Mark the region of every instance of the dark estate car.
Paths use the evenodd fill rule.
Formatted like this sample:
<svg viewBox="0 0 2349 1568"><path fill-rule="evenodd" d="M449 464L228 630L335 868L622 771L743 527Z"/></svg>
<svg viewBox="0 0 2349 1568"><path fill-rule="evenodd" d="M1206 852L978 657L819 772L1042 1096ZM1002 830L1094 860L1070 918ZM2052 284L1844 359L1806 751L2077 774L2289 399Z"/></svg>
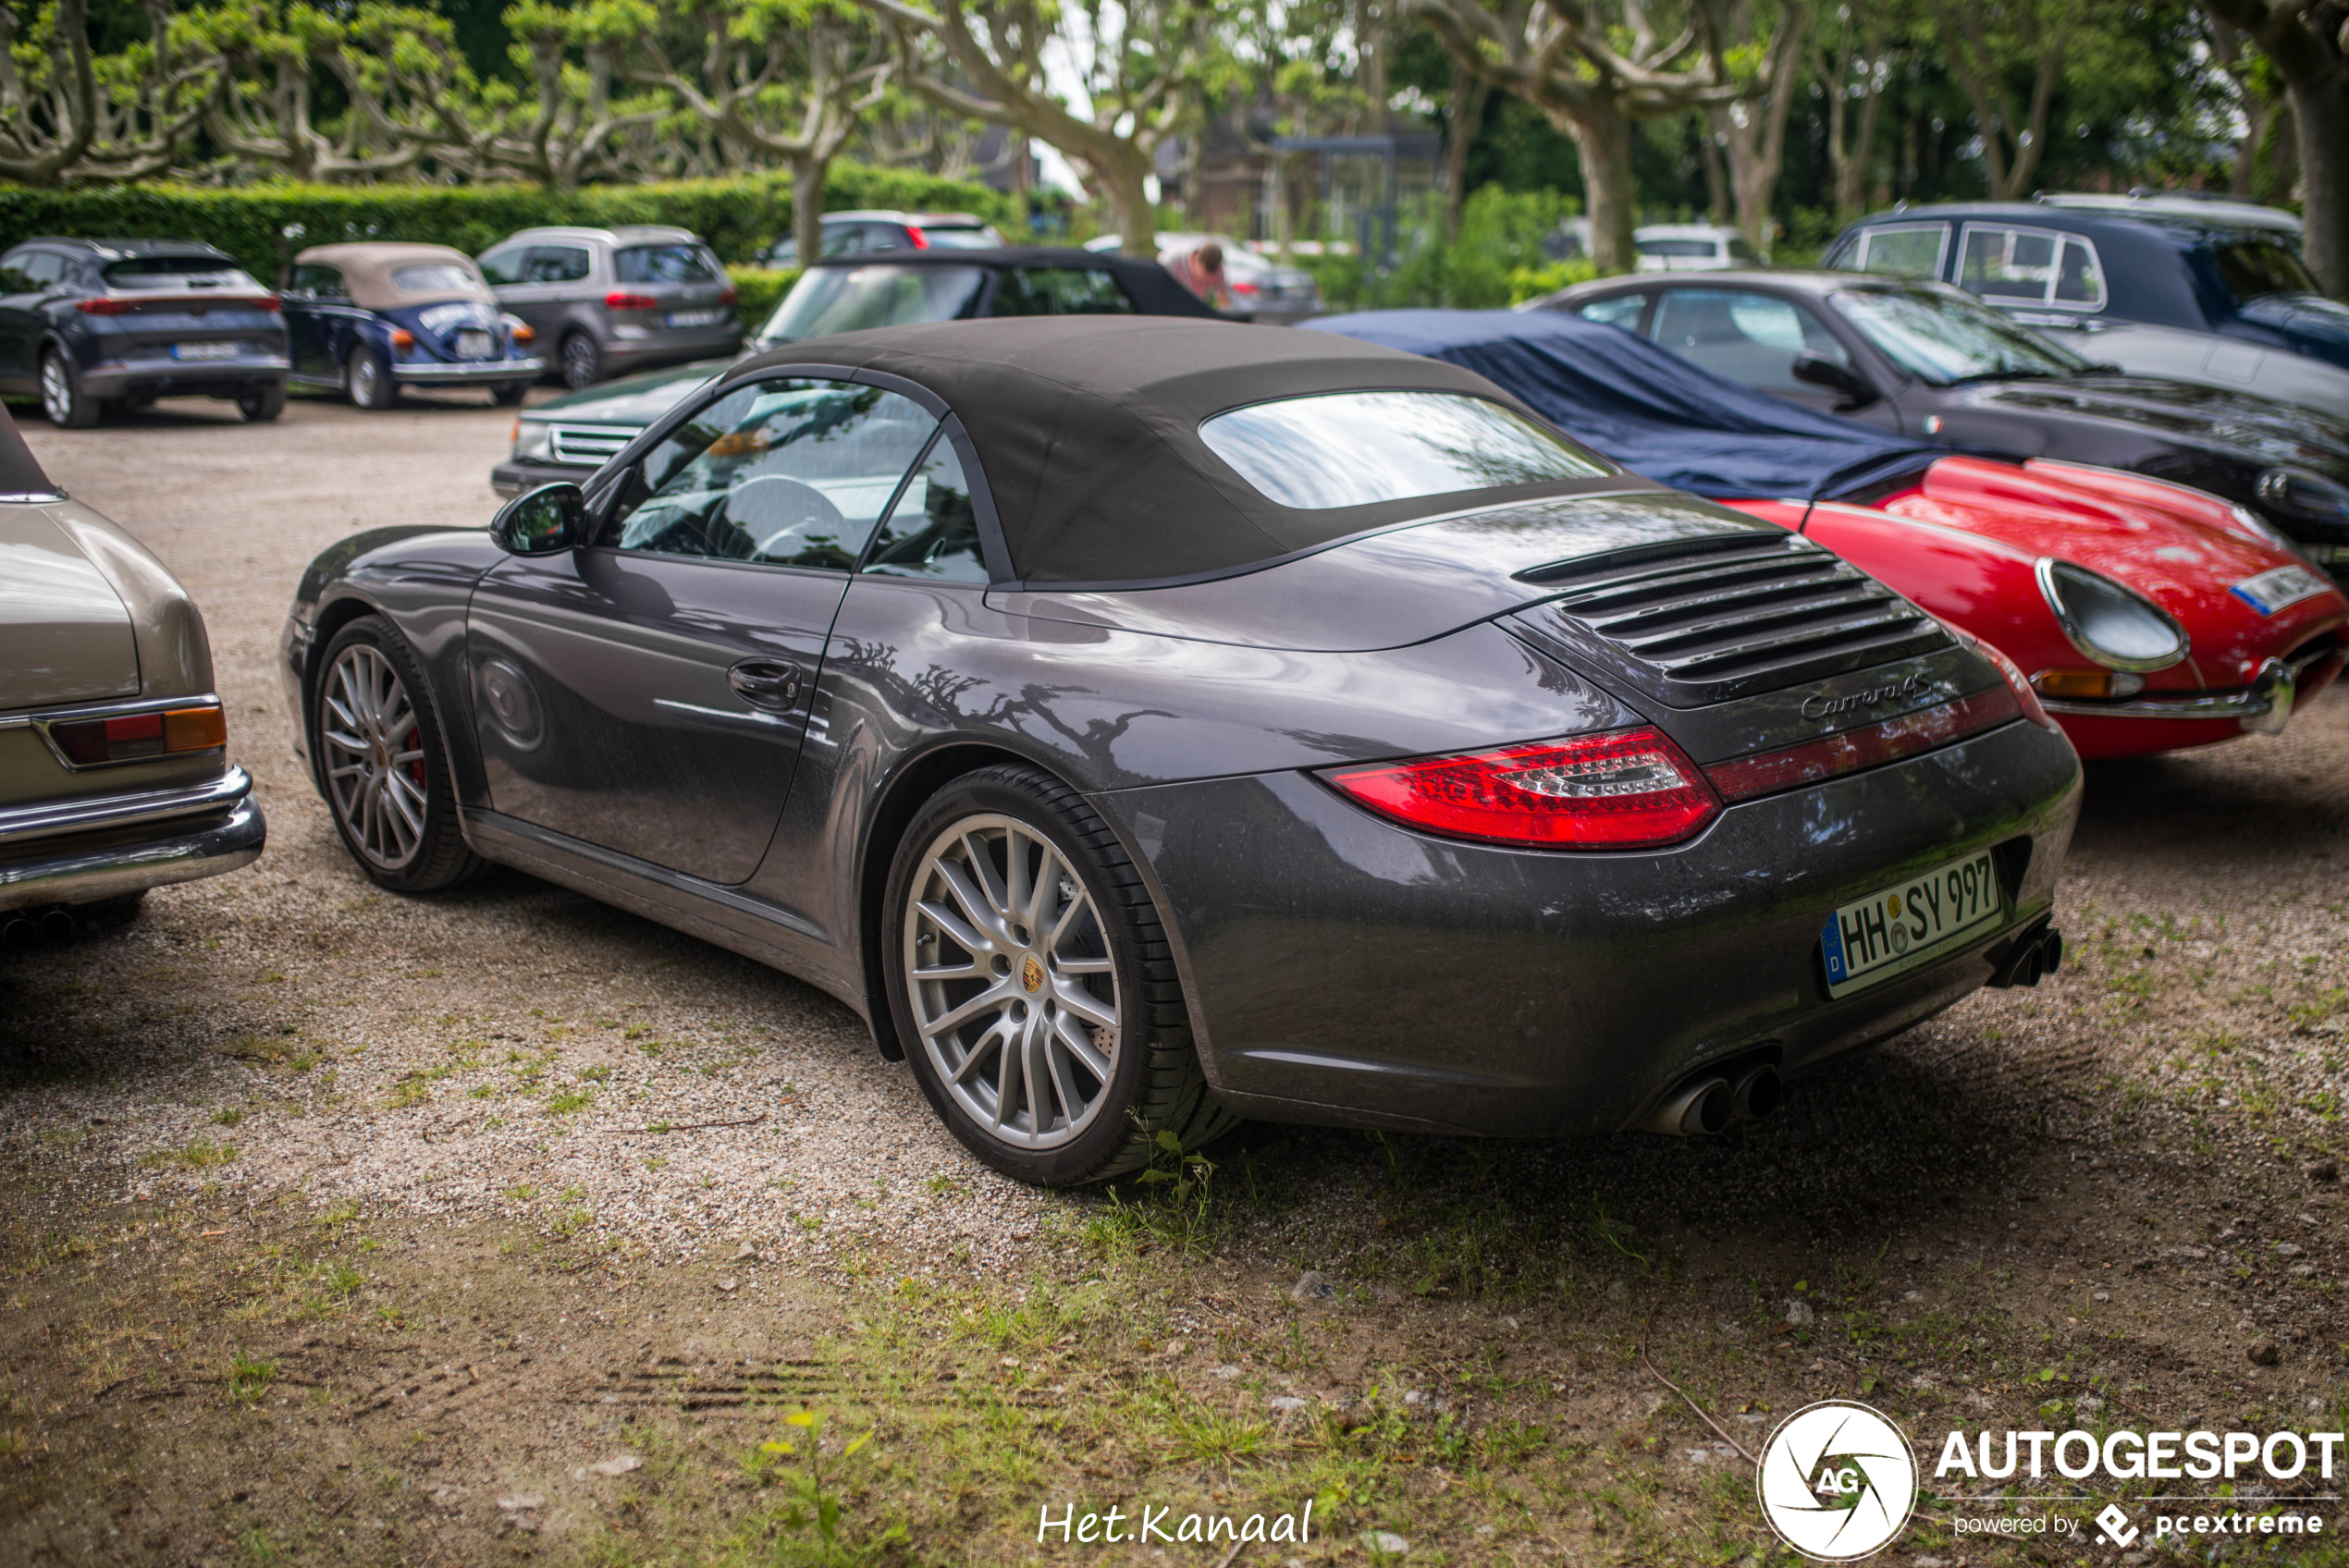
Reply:
<svg viewBox="0 0 2349 1568"><path fill-rule="evenodd" d="M984 317L1088 314L1138 314L1212 317L1215 313L1155 262L1062 248L941 249L876 256L848 255L819 262L804 272L747 350L755 354L799 338L874 327ZM510 459L492 470L492 488L506 497L554 480L582 481L652 421L699 385L722 372L729 361L709 361L631 378L539 405L517 420Z"/></svg>
<svg viewBox="0 0 2349 1568"><path fill-rule="evenodd" d="M528 326L507 319L471 258L447 246L363 241L312 248L296 256L284 302L296 380L308 385L338 387L363 410L390 408L400 391L480 388L500 405L518 404L542 374Z"/></svg>
<svg viewBox="0 0 2349 1568"><path fill-rule="evenodd" d="M317 786L351 853L380 885L420 893L496 860L589 893L799 975L855 1009L975 1154L1026 1181L1070 1182L1134 1169L1162 1133L1194 1143L1235 1117L1546 1137L1630 1127L1706 1133L1771 1107L1779 1079L1905 1029L1986 984L2031 983L2060 952L2050 908L2079 802L2080 764L2016 673L1797 533L1645 482L1574 446L1473 372L1329 335L1191 319L955 322L796 341L751 358L669 410L579 487L552 484L509 504L488 531L395 527L342 541L306 571L284 634L284 673Z"/></svg>
<svg viewBox="0 0 2349 1568"><path fill-rule="evenodd" d="M481 255L478 261L500 304L532 327L564 385L584 388L611 374L736 352L743 338L735 289L715 252L690 230L658 226L634 226L616 228L549 227L522 230Z"/></svg>
<svg viewBox="0 0 2349 1568"><path fill-rule="evenodd" d="M2187 203L2077 206L2049 202L1935 205L1875 214L1845 229L1823 259L1832 268L1951 282L2042 332L2060 333L2068 349L2128 372L2257 393L2349 419L2349 304L2327 298L2301 258L2294 236L2269 226L2250 227L2232 205Z"/></svg>
<svg viewBox="0 0 2349 1568"><path fill-rule="evenodd" d="M284 407L288 375L287 337L276 298L225 252L203 243L170 240L68 239L44 237L26 241L0 255L0 391L39 395L48 418L60 427L87 428L111 405L141 407L163 396L206 396L233 400L246 420L274 420Z"/></svg>
<svg viewBox="0 0 2349 1568"><path fill-rule="evenodd" d="M2017 458L2049 458L2140 472L2199 488L2249 508L2321 563L2349 566L2349 424L2300 405L2173 381L2118 374L2076 356L1950 285L1830 272L1751 272L1609 280L1573 287L1534 303L1629 329L1715 374L1792 401L1942 444Z"/></svg>

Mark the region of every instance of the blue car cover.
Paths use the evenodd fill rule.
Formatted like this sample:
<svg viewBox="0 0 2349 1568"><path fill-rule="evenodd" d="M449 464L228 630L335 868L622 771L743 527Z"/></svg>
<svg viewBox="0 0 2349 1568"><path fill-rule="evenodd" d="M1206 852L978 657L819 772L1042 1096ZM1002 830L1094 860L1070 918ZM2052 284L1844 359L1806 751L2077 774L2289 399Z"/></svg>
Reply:
<svg viewBox="0 0 2349 1568"><path fill-rule="evenodd" d="M1448 361L1479 373L1515 395L1581 444L1657 483L1715 498L1860 499L1882 494L1952 452L1950 447L1918 442L1770 397L1697 367L1626 330L1556 311L1455 311L1432 309L1362 312L1318 319L1301 325Z"/></svg>

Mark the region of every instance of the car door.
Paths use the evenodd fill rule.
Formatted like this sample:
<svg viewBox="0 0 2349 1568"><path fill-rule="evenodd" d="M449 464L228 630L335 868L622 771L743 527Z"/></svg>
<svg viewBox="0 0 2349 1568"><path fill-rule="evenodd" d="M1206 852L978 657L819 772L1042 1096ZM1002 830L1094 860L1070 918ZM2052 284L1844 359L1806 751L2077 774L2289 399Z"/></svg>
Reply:
<svg viewBox="0 0 2349 1568"><path fill-rule="evenodd" d="M49 325L44 304L65 272L65 258L52 251L20 249L0 262L0 379L11 391L37 390L38 349Z"/></svg>
<svg viewBox="0 0 2349 1568"><path fill-rule="evenodd" d="M536 827L722 886L747 881L767 851L806 735L824 648L852 569L939 422L902 395L842 381L781 378L737 385L695 411L646 457L632 490L646 498L607 518L595 545L552 557L515 557L490 571L473 595L467 621L476 722L493 809Z"/></svg>
<svg viewBox="0 0 2349 1568"><path fill-rule="evenodd" d="M1849 399L1837 390L1797 380L1791 371L1797 356L1809 352L1849 368L1851 356L1814 311L1793 300L1758 290L1729 288L1686 287L1659 289L1647 332L1654 342L1703 369L1764 392L1828 412Z"/></svg>
<svg viewBox="0 0 2349 1568"><path fill-rule="evenodd" d="M590 271L590 252L584 245L538 243L527 247L520 260L518 284L495 288L502 307L520 317L535 330L541 349L550 352L559 342L567 303L582 289Z"/></svg>
<svg viewBox="0 0 2349 1568"><path fill-rule="evenodd" d="M296 264L281 299L289 340L289 353L292 374L304 379L333 381L339 377L339 369L332 351L331 318L337 310L349 304L347 288L338 268L314 263Z"/></svg>

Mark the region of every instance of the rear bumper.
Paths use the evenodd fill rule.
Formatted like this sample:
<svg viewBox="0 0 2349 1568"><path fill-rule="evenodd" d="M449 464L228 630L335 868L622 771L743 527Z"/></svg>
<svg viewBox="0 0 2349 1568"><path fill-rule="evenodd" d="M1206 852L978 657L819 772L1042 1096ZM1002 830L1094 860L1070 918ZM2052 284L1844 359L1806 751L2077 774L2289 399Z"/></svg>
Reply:
<svg viewBox="0 0 2349 1568"><path fill-rule="evenodd" d="M242 768L231 767L223 777L203 785L17 808L0 813L0 911L40 905L85 903L237 870L259 858L265 841L265 821L252 795L252 780Z"/></svg>
<svg viewBox="0 0 2349 1568"><path fill-rule="evenodd" d="M259 386L287 381L289 364L283 355L250 355L234 361L184 361L165 358L104 361L81 371L83 391L103 400L140 395L233 397Z"/></svg>
<svg viewBox="0 0 2349 1568"><path fill-rule="evenodd" d="M1694 1072L1741 1060L1770 1060L1790 1075L1912 1025L1990 980L1993 947L2048 911L2079 806L2080 766L2062 738L2024 721L1907 761L1729 808L1693 841L1657 851L1593 854L1531 851L1435 839L1375 817L1302 773L1270 774L1115 792L1094 798L1144 856L1178 951L1201 1053L1219 1097L1244 1114L1276 1120L1502 1135L1553 1136L1607 1133L1635 1125L1670 1087ZM1836 907L1974 851L1996 846L2008 884L2008 920L1920 969L1838 998L1827 996L1819 932Z"/></svg>
<svg viewBox="0 0 2349 1568"><path fill-rule="evenodd" d="M503 385L535 382L544 373L543 361L533 356L526 359L457 363L434 361L394 361L390 368L395 384L418 386Z"/></svg>
<svg viewBox="0 0 2349 1568"><path fill-rule="evenodd" d="M582 484L596 471L594 467L575 465L525 464L506 461L494 466L491 477L492 489L501 497L511 498L546 484L565 482Z"/></svg>

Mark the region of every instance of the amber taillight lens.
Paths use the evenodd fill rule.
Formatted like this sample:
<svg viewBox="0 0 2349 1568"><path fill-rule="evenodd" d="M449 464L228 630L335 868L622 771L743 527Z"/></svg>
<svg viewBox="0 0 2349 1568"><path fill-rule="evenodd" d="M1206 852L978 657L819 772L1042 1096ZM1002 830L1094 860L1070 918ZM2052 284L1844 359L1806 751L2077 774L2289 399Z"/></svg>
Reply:
<svg viewBox="0 0 2349 1568"><path fill-rule="evenodd" d="M223 748L226 743L225 713L217 704L53 724L47 731L59 751L77 767Z"/></svg>

